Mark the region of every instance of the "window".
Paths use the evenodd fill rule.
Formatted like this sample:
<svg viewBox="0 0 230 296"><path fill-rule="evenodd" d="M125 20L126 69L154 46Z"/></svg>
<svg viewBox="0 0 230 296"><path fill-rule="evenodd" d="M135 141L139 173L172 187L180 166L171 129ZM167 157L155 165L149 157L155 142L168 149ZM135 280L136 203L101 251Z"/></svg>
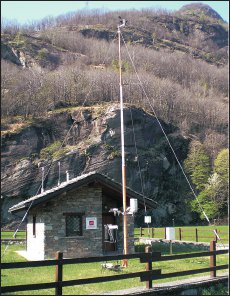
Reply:
<svg viewBox="0 0 230 296"><path fill-rule="evenodd" d="M33 237L36 237L36 217L34 214L33 219Z"/></svg>
<svg viewBox="0 0 230 296"><path fill-rule="evenodd" d="M82 218L82 213L68 213L64 214L66 217L66 235L67 237L72 236L81 236L83 235Z"/></svg>

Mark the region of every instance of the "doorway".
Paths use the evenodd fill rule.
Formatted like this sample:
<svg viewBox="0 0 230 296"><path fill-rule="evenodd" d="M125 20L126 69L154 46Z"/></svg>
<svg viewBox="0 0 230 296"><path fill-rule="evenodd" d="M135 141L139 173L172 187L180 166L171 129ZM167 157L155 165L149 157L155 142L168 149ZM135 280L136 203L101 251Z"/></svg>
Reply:
<svg viewBox="0 0 230 296"><path fill-rule="evenodd" d="M115 218L113 214L109 213L103 213L102 218L102 231L103 229L102 241L103 251L106 252L111 252L115 251L115 243L113 241L109 240L107 235L105 229L104 225L109 224L115 225Z"/></svg>

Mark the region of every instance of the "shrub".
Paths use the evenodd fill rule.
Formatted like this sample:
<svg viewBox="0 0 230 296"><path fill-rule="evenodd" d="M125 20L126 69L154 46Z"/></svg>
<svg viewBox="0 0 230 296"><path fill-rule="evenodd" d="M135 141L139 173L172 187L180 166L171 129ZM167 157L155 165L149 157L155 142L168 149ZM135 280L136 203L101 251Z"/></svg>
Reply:
<svg viewBox="0 0 230 296"><path fill-rule="evenodd" d="M40 158L42 159L46 159L51 157L52 158L53 158L55 154L55 152L56 154L61 146L61 141L55 141L55 142L44 148L40 151Z"/></svg>
<svg viewBox="0 0 230 296"><path fill-rule="evenodd" d="M64 155L70 151L71 151L71 147L67 147L69 146L65 147L61 148L63 149L58 149L57 151L53 153L52 157L55 159L59 159L60 158Z"/></svg>
<svg viewBox="0 0 230 296"><path fill-rule="evenodd" d="M141 242L135 242L134 244L135 252L145 252L145 248L146 246L150 246L152 245L148 245Z"/></svg>
<svg viewBox="0 0 230 296"><path fill-rule="evenodd" d="M43 48L39 50L38 53L37 57L39 60L43 60L47 57L49 53L47 49L45 48Z"/></svg>

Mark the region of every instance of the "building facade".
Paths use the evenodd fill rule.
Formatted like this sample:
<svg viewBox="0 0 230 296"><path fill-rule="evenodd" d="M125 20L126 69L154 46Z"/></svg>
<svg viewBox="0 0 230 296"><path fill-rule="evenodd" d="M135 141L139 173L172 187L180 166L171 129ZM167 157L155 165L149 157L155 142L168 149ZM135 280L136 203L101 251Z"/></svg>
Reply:
<svg viewBox="0 0 230 296"><path fill-rule="evenodd" d="M123 214L119 211L111 211L111 209L122 209L121 185L108 178L103 175L96 173L92 173L87 175L76 178L64 183L57 187L16 205L9 210L12 212L17 211L31 207L28 213L27 234L27 258L31 260L42 260L50 258L54 258L57 251L63 252L64 258L72 258L96 256L101 256L113 252L123 253ZM130 214L127 215L128 233L128 248L129 253L134 253L134 216ZM144 197L133 191L127 188L127 201L131 198L138 198L140 202ZM117 225L117 229L112 229L108 230L108 225Z"/></svg>

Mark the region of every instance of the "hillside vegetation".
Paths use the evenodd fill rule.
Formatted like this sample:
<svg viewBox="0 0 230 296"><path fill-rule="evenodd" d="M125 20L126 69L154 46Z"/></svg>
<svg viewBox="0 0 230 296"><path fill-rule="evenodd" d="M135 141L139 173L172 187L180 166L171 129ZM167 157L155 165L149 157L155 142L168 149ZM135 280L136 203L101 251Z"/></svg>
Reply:
<svg viewBox="0 0 230 296"><path fill-rule="evenodd" d="M198 192L203 192L203 200L208 196L206 185L211 183L209 178L217 171L213 164L221 151L227 148L228 140L228 26L215 11L206 5L199 3L185 6L175 13L151 9L139 11L107 12L85 10L60 16L56 18L46 18L29 26L20 27L13 23L3 23L1 52L2 56L1 71L2 119L2 133L3 137L12 132L16 133L29 126L31 120L48 117L48 112L67 107L90 106L107 102L116 103L119 99L118 52L117 27L119 15L128 20L128 25L122 31L122 64L125 102L145 110L153 115L153 110L161 120L178 128L182 136L192 142L190 150L201 145L207 155L210 168L204 171L205 176L199 184L193 183ZM226 181L221 188L223 204L226 208ZM194 168L187 161L187 170L193 181ZM216 188L215 202L217 202L218 188Z"/></svg>

